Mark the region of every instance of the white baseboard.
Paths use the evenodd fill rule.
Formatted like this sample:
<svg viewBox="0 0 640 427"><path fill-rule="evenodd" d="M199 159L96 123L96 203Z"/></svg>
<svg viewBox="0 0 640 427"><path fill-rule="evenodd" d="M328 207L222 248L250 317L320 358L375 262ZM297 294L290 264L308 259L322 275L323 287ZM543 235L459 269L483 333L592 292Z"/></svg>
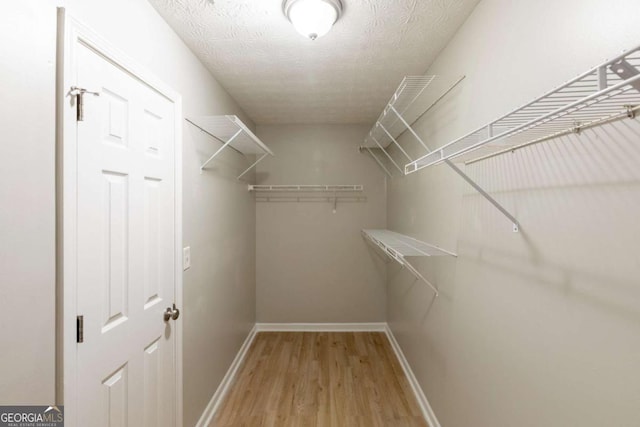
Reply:
<svg viewBox="0 0 640 427"><path fill-rule="evenodd" d="M242 364L252 343L254 340L257 330L256 326L254 326L248 335L237 354L219 386L212 397L200 418L195 427L207 427L211 422L217 410L227 394L234 380L239 368Z"/></svg>
<svg viewBox="0 0 640 427"><path fill-rule="evenodd" d="M392 332L387 323L385 325L385 332L409 382L412 389L417 400L423 415L430 427L441 427L435 414L429 403L412 370Z"/></svg>
<svg viewBox="0 0 640 427"><path fill-rule="evenodd" d="M380 323L257 323L256 328L257 332L384 332L387 324L381 321Z"/></svg>

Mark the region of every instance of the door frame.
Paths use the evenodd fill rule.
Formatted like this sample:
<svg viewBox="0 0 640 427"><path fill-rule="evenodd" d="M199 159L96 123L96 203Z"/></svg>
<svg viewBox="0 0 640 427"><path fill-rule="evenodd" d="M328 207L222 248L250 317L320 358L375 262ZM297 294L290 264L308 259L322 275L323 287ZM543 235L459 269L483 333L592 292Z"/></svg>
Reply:
<svg viewBox="0 0 640 427"><path fill-rule="evenodd" d="M65 406L65 426L78 427L77 416L77 354L76 331L77 301L77 246L76 242L77 170L77 126L75 106L69 100L68 91L77 79L76 71L77 59L76 45L83 44L106 58L158 92L174 104L174 187L174 234L175 304L183 309L182 253L182 96L159 80L154 75L117 49L91 29L67 13L64 8L58 8L57 27L56 90L56 331L56 403ZM183 338L182 317L175 324L175 355L176 427L182 427L183 413L183 360L182 347Z"/></svg>

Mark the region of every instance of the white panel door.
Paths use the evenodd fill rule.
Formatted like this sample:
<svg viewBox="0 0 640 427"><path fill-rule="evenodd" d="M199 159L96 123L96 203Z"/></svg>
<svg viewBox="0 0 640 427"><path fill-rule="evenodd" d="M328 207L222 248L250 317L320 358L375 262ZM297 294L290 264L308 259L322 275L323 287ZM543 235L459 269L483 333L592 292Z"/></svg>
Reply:
<svg viewBox="0 0 640 427"><path fill-rule="evenodd" d="M174 426L176 422L175 320L164 321L163 312L173 304L175 288L174 258L175 190L174 142L175 122L174 104L150 87L90 48L80 44L77 49L77 86L98 92L100 96L84 95L84 120L77 123L77 312L84 318L84 342L77 345L77 418L79 426L149 426Z"/></svg>

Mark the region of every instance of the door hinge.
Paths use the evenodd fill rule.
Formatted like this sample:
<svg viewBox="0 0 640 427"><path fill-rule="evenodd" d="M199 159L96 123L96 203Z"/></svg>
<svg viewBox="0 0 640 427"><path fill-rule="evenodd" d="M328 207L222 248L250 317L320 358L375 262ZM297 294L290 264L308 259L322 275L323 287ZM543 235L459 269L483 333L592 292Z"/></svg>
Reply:
<svg viewBox="0 0 640 427"><path fill-rule="evenodd" d="M70 89L69 94L76 97L77 121L84 121L84 94L91 94L95 96L99 96L101 94L98 92L91 92L84 88L81 88L73 85Z"/></svg>
<svg viewBox="0 0 640 427"><path fill-rule="evenodd" d="M77 343L83 343L84 341L84 320L83 315L78 315L77 318Z"/></svg>

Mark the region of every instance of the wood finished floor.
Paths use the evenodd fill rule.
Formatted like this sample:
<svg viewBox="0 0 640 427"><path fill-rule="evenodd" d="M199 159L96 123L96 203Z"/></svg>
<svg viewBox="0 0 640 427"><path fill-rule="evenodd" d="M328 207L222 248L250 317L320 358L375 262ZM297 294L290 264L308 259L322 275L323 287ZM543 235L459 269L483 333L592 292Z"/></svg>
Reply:
<svg viewBox="0 0 640 427"><path fill-rule="evenodd" d="M384 333L264 332L258 333L237 376L236 381L209 427L245 427L263 426L286 427L324 426L339 427L391 427L429 426L422 417L417 403L400 365Z"/></svg>

